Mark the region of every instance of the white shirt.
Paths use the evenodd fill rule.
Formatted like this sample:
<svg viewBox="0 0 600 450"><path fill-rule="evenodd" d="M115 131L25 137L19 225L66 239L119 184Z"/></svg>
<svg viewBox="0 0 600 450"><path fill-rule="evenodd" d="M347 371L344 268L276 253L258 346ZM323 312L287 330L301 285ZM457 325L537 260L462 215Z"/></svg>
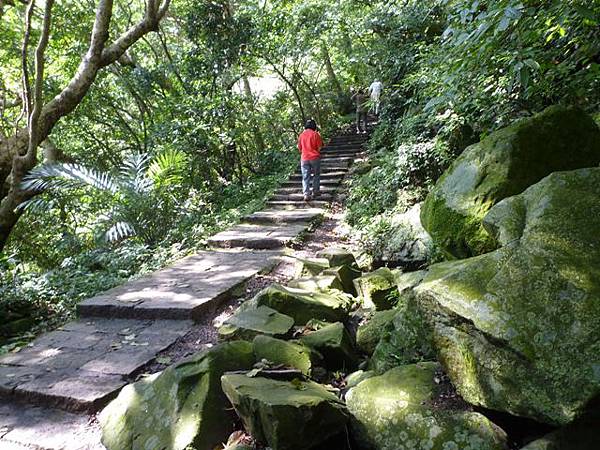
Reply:
<svg viewBox="0 0 600 450"><path fill-rule="evenodd" d="M369 86L369 91L372 96L378 96L380 95L383 88L383 84L379 81L375 81Z"/></svg>

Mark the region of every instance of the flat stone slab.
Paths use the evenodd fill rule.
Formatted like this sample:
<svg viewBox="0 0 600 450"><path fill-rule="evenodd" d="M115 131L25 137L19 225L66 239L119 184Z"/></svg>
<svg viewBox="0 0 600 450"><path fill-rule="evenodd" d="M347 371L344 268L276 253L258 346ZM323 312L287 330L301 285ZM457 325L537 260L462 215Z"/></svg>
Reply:
<svg viewBox="0 0 600 450"><path fill-rule="evenodd" d="M324 209L318 208L309 208L305 209L294 209L290 210L276 209L269 209L254 213L244 217L244 221L250 223L283 223L306 222L310 222L322 217L325 211Z"/></svg>
<svg viewBox="0 0 600 450"><path fill-rule="evenodd" d="M308 228L308 223L304 222L302 223L272 225L241 224L213 236L208 239L209 244L215 247L224 248L242 247L256 249L269 249L280 248L285 246L292 241Z"/></svg>
<svg viewBox="0 0 600 450"><path fill-rule="evenodd" d="M275 252L261 251L236 252L220 251L204 251L181 260L174 265L139 279L115 288L80 303L77 308L80 315L86 317L94 316L145 319L186 319L199 320L206 312L214 310L238 288L256 274L270 269L279 261L279 254Z"/></svg>
<svg viewBox="0 0 600 450"><path fill-rule="evenodd" d="M183 320L149 320L103 319L95 318L74 321L55 331L43 335L16 353L10 353L0 357L0 398L29 401L75 411L95 411L103 406L146 364L155 358L158 353L171 345L190 330L194 322Z"/></svg>
<svg viewBox="0 0 600 450"><path fill-rule="evenodd" d="M323 208L329 206L330 202L326 201L318 200L312 200L308 202L301 200L270 200L266 202L266 206L271 207L287 209L292 209L299 208L297 209Z"/></svg>
<svg viewBox="0 0 600 450"><path fill-rule="evenodd" d="M302 193L294 193L284 194L274 193L270 198L270 200L280 200L287 201L285 200L296 201L303 201L304 197ZM334 197L334 194L328 193L322 193L318 200L320 200L328 202L332 201Z"/></svg>
<svg viewBox="0 0 600 450"><path fill-rule="evenodd" d="M106 450L100 442L101 433L99 426L90 422L89 415L75 414L58 410L12 402L0 402L0 449L5 450L39 449L66 450Z"/></svg>

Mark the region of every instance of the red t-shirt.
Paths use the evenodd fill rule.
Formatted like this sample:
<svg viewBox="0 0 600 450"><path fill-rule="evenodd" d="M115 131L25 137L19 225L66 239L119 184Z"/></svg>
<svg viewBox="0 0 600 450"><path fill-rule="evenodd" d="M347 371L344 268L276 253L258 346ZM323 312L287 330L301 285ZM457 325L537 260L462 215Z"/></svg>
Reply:
<svg viewBox="0 0 600 450"><path fill-rule="evenodd" d="M301 153L301 160L306 161L315 160L320 158L320 151L323 146L323 142L321 137L319 133L311 129L305 129L300 135L298 139L298 148Z"/></svg>

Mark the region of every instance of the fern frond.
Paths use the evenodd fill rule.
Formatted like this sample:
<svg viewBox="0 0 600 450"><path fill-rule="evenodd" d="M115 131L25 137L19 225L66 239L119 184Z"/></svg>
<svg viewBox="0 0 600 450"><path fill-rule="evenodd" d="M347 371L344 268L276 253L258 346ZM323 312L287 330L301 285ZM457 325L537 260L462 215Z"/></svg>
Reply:
<svg viewBox="0 0 600 450"><path fill-rule="evenodd" d="M114 223L106 232L105 235L105 239L109 242L118 242L126 238L131 237L136 235L136 231L129 223L122 221Z"/></svg>
<svg viewBox="0 0 600 450"><path fill-rule="evenodd" d="M174 149L169 149L156 156L150 164L148 168L147 174L157 185L172 184L179 184L183 179L183 175L188 163L188 157L184 152Z"/></svg>
<svg viewBox="0 0 600 450"><path fill-rule="evenodd" d="M48 190L68 189L72 188L91 187L100 190L115 193L118 191L118 185L111 175L108 173L89 168L79 164L62 163L60 164L42 165L35 168L28 173L24 178L22 184L23 189L36 192L40 192Z"/></svg>

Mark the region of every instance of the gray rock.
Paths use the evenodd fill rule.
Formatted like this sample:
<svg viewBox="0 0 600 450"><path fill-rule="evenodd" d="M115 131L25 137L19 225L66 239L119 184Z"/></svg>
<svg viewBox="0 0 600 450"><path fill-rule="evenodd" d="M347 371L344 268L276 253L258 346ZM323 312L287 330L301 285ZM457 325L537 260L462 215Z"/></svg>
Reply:
<svg viewBox="0 0 600 450"><path fill-rule="evenodd" d="M591 401L600 396L600 246L600 168L553 173L519 195L506 199L491 209L485 220L486 226L502 247L492 253L464 260L434 265L421 285L416 288L421 304L429 304L434 316L433 338L439 357L463 398L471 403L552 424L565 425L581 415Z"/></svg>
<svg viewBox="0 0 600 450"><path fill-rule="evenodd" d="M227 410L228 403L220 387L220 377L226 371L250 369L254 361L251 344L243 341L222 344L210 350L198 354L165 370L125 387L116 399L107 406L98 417L102 428L102 443L110 450L138 450L157 449L182 450L192 446L199 450L211 450L220 443L224 442L233 430L233 422Z"/></svg>
<svg viewBox="0 0 600 450"><path fill-rule="evenodd" d="M243 422L246 429L258 441L267 445L274 450L302 450L314 448L328 439L344 431L348 418L344 404L333 394L317 383L300 381L288 382L256 377L252 378L242 375L229 374L222 377L222 388Z"/></svg>

